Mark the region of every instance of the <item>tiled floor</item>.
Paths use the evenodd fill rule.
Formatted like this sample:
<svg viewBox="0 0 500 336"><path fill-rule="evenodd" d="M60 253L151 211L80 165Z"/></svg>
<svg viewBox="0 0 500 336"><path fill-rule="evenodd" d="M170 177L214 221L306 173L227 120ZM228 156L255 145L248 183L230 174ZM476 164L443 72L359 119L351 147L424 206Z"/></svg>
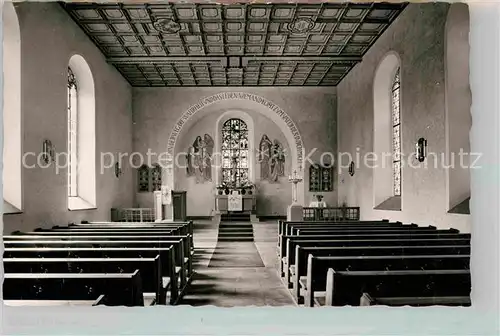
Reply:
<svg viewBox="0 0 500 336"><path fill-rule="evenodd" d="M221 307L248 306L294 306L295 304L289 292L283 285L276 271L277 258L276 254L277 222L261 222L253 225L255 241L255 245L260 255L265 267L234 267L228 268L208 267L213 252L216 246L218 225L207 221L196 221L195 227L194 242L196 251L195 262L195 270L196 274L187 293L179 304L196 306L211 305ZM240 244L241 248L234 257L238 258L245 253L245 246ZM226 258L232 257L226 254Z"/></svg>

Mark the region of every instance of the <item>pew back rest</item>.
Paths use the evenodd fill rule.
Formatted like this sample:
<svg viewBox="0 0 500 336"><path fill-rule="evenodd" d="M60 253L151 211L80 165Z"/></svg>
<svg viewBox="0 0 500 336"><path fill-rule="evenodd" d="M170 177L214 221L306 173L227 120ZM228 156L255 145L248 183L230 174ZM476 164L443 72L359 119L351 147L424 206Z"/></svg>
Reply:
<svg viewBox="0 0 500 336"><path fill-rule="evenodd" d="M141 279L139 271L137 270L132 273L112 274L79 274L67 273L63 274L53 273L11 273L4 274L4 299L8 300L11 299L72 300L83 300L96 299L103 294L106 296L106 302L110 305L143 306L144 302L143 292Z"/></svg>
<svg viewBox="0 0 500 336"><path fill-rule="evenodd" d="M367 292L372 296L387 296L392 297L415 296L469 296L471 284L470 270L461 270L393 271L347 271L337 272L329 268L327 278L326 305L334 305L338 306L349 305L355 306L359 304L362 293ZM449 285L453 282L453 286Z"/></svg>

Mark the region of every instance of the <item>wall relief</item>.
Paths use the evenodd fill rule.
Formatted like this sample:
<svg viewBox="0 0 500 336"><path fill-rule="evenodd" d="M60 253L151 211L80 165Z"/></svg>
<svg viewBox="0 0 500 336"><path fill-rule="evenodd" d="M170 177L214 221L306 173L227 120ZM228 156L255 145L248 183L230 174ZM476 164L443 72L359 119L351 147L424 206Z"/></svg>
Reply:
<svg viewBox="0 0 500 336"><path fill-rule="evenodd" d="M186 156L186 172L188 177L196 177L196 183L203 183L208 181L212 181L212 161L214 142L212 138L209 134L205 134L203 137L197 136L192 145L188 149Z"/></svg>
<svg viewBox="0 0 500 336"><path fill-rule="evenodd" d="M259 156L258 158L260 166L260 174L261 180L266 180L272 182L278 182L280 177L284 176L285 155L283 145L276 139L272 142L265 133L261 139L259 146Z"/></svg>

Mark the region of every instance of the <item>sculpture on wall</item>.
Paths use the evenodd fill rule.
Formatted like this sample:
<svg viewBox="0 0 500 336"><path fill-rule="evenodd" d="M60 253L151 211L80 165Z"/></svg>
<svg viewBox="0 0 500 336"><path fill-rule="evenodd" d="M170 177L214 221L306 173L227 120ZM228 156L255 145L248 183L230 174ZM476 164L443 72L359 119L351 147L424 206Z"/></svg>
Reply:
<svg viewBox="0 0 500 336"><path fill-rule="evenodd" d="M271 182L277 182L279 177L284 176L284 167L285 157L283 147L279 141L275 139L273 144L271 162L270 166L271 170Z"/></svg>
<svg viewBox="0 0 500 336"><path fill-rule="evenodd" d="M186 155L186 172L188 177L195 176L197 183L202 183L206 181L212 181L211 171L212 169L212 158L213 152L214 142L210 135L205 134L203 138L201 136L197 136L191 147L190 146Z"/></svg>
<svg viewBox="0 0 500 336"><path fill-rule="evenodd" d="M213 140L209 134L205 134L203 140L202 154L203 164L203 173L204 181L212 181L212 158L214 145L214 141Z"/></svg>
<svg viewBox="0 0 500 336"><path fill-rule="evenodd" d="M261 139L259 147L259 154L260 172L260 176L261 180L265 180L269 179L270 175L270 162L272 146L272 143L266 134L264 134Z"/></svg>
<svg viewBox="0 0 500 336"><path fill-rule="evenodd" d="M285 153L282 144L276 139L272 143L268 136L264 134L262 137L259 147L259 160L261 172L261 180L267 180L271 182L277 182L280 177L284 176Z"/></svg>

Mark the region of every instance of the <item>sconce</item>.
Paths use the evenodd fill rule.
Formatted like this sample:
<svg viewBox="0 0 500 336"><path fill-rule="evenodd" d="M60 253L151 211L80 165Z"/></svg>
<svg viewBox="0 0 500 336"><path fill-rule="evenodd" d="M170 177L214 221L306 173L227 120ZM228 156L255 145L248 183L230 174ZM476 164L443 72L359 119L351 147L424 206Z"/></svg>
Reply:
<svg viewBox="0 0 500 336"><path fill-rule="evenodd" d="M355 165L353 161L351 161L351 162L348 169L349 175L352 176L355 174Z"/></svg>
<svg viewBox="0 0 500 336"><path fill-rule="evenodd" d="M116 161L115 166L115 175L118 179L123 173L122 170L118 161L117 163Z"/></svg>
<svg viewBox="0 0 500 336"><path fill-rule="evenodd" d="M419 138L416 144L416 157L419 162L423 162L425 159L427 155L427 140L423 138Z"/></svg>
<svg viewBox="0 0 500 336"><path fill-rule="evenodd" d="M47 139L43 141L42 150L42 160L45 164L49 164L55 161L55 152L54 147L51 142L51 141Z"/></svg>

